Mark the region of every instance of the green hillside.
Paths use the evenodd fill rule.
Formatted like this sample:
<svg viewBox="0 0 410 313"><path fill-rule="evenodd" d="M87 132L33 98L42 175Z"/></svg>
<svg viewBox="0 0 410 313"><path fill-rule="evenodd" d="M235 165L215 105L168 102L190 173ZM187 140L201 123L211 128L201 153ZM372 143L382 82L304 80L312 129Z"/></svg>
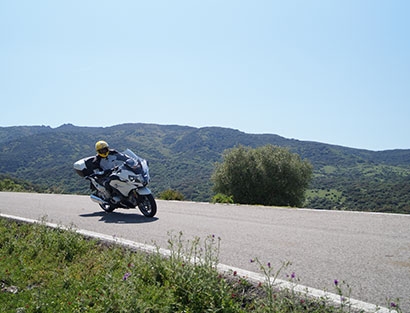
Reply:
<svg viewBox="0 0 410 313"><path fill-rule="evenodd" d="M0 174L0 191L22 192L46 192L43 188L25 180L9 176L9 175Z"/></svg>
<svg viewBox="0 0 410 313"><path fill-rule="evenodd" d="M180 191L187 200L202 201L209 201L212 196L210 177L216 162L221 161L222 151L240 144L254 148L268 144L287 147L293 152L300 154L303 159L307 159L314 165L314 178L307 196L306 206L311 208L357 210L410 213L410 150L372 151L348 148L320 143L295 140L269 134L248 134L232 129L214 127L198 128L169 125L139 124L124 124L105 128L89 127L78 127L68 124L54 129L44 126L0 127L0 172L34 183L52 192L71 193L88 193L88 183L73 171L72 164L79 159L94 154L94 143L99 140L105 140L114 148L121 151L130 148L142 157L149 160L152 179L151 189L158 195L162 190L173 189Z"/></svg>

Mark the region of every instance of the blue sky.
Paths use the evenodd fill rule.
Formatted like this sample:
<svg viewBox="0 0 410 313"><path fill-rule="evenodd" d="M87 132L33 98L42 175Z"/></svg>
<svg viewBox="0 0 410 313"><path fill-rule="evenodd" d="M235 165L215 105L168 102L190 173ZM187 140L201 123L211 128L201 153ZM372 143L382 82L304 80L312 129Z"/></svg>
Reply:
<svg viewBox="0 0 410 313"><path fill-rule="evenodd" d="M302 140L316 141L370 150L410 149L410 18L410 1L389 0L255 1L226 0L148 1L50 1L0 0L0 126L31 125L48 125L55 127L68 122L81 126L109 126L129 122L188 125L197 127L218 126L233 128L250 133L269 133Z"/></svg>

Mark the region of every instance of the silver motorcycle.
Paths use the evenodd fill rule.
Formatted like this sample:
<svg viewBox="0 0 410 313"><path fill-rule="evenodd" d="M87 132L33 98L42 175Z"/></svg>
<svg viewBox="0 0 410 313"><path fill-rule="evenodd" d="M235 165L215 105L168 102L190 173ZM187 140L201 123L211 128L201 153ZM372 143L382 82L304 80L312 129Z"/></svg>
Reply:
<svg viewBox="0 0 410 313"><path fill-rule="evenodd" d="M154 217L157 211L157 206L154 198L150 190L147 186L150 181L148 161L139 157L129 149L123 152L128 158L126 162L119 162L107 177L103 172L99 172L91 169L91 165L94 157L90 157L82 159L74 163L74 168L81 177L84 177L90 181L90 187L94 192L90 196L92 201L98 203L103 210L107 212L111 212L118 208L123 208L128 209L138 207L144 216L149 217ZM104 182L108 180L113 192L109 193L104 186Z"/></svg>

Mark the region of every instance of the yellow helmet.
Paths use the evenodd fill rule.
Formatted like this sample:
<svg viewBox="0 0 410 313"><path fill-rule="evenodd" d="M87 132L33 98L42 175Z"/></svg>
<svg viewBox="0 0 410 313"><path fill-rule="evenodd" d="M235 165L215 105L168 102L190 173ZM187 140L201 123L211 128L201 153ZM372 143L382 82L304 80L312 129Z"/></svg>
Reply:
<svg viewBox="0 0 410 313"><path fill-rule="evenodd" d="M95 146L97 152L100 157L106 158L108 156L109 152L109 145L104 141L98 141Z"/></svg>

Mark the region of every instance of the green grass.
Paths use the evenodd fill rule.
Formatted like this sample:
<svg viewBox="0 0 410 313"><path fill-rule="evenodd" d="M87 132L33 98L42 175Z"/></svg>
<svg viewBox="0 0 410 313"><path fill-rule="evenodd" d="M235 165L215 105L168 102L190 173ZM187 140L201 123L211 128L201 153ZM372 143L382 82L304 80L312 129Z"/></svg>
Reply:
<svg viewBox="0 0 410 313"><path fill-rule="evenodd" d="M291 290L277 290L273 281L255 286L233 273L229 275L222 275L215 270L218 260L220 240L211 235L202 241L198 237L188 241L183 240L182 235L170 235L169 246L172 255L167 259L158 253L149 254L131 251L118 246L99 243L94 240L87 240L72 230L51 229L41 224L34 225L14 222L0 218L0 312L246 312L346 312L346 305L335 307L328 305L324 299L310 299L303 295L297 295ZM264 266L260 263L262 272L269 276L277 276L281 270L274 272L270 265ZM193 264L189 260L197 260Z"/></svg>

